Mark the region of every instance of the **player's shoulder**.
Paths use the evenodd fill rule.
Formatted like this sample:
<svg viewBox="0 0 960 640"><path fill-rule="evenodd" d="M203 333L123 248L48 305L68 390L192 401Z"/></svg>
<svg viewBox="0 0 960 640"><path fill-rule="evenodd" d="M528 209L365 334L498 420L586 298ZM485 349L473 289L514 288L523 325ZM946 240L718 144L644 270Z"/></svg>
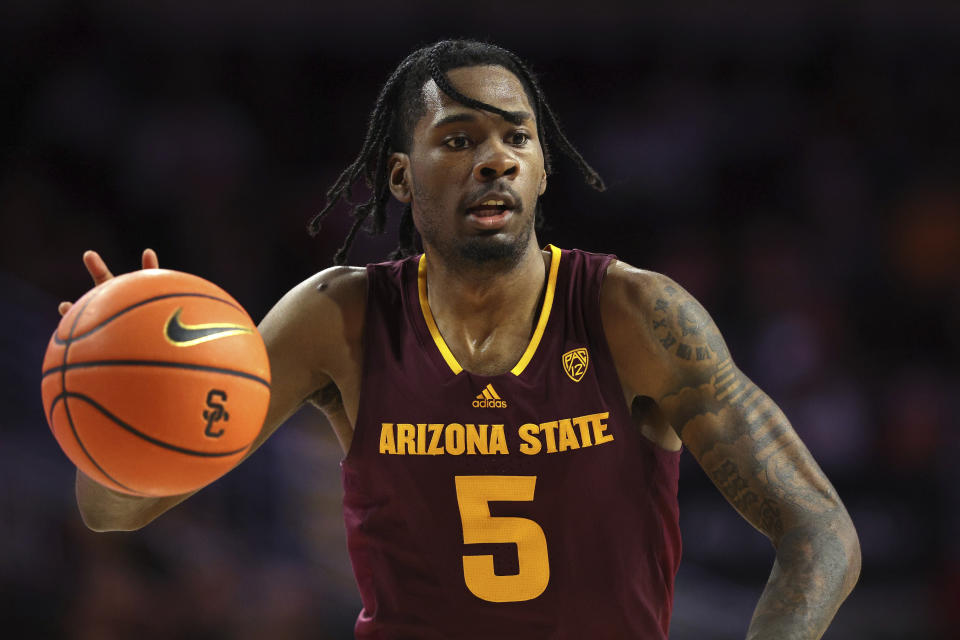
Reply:
<svg viewBox="0 0 960 640"><path fill-rule="evenodd" d="M287 292L269 312L262 323L261 332L265 328L284 333L294 332L312 335L312 340L323 340L326 335L344 337L359 336L362 328L366 304L367 278L365 269L360 267L334 266L321 271L305 279ZM335 326L337 331L329 331Z"/></svg>
<svg viewBox="0 0 960 640"><path fill-rule="evenodd" d="M605 312L629 316L646 316L657 310L658 300L689 295L681 286L668 276L654 271L638 268L616 258L608 265L601 289L601 302Z"/></svg>
<svg viewBox="0 0 960 640"><path fill-rule="evenodd" d="M638 268L621 261L614 261L608 268L601 290L601 312L605 331L614 348L642 345L647 352L661 356L679 351L678 357L685 360L695 357L706 358L706 346L717 351L725 351L718 331L709 314L696 298L670 277L653 271ZM709 338L709 343L699 344Z"/></svg>
<svg viewBox="0 0 960 640"><path fill-rule="evenodd" d="M601 305L604 328L613 352L636 353L638 349L648 356L653 369L658 363L668 370L698 369L704 366L709 367L729 356L725 343L710 315L697 299L671 278L663 274L643 269L618 261L608 268L601 294Z"/></svg>
<svg viewBox="0 0 960 640"><path fill-rule="evenodd" d="M367 269L363 267L347 266L335 266L320 271L303 283L304 290L318 294L321 300L326 299L330 302L339 306L359 304L363 305L367 290Z"/></svg>
<svg viewBox="0 0 960 640"><path fill-rule="evenodd" d="M313 274L291 289L284 298L289 298L289 303L300 309L308 310L320 307L334 307L344 310L364 306L367 288L367 276L365 267L334 266Z"/></svg>

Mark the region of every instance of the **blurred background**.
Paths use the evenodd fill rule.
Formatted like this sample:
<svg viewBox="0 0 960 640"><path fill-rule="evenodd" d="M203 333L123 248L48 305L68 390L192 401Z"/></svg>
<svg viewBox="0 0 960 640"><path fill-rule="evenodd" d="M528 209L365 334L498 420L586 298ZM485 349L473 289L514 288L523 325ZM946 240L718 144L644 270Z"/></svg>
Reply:
<svg viewBox="0 0 960 640"><path fill-rule="evenodd" d="M859 585L825 637L834 639L955 638L960 620L960 455L958 354L960 341L960 5L955 2L796 2L681 2L657 9L535 1L506 7L488 4L355 2L325 5L297 0L206 2L6 0L0 8L0 354L3 367L0 464L0 625L11 637L91 639L348 638L360 606L343 539L338 446L317 411L300 412L243 466L140 532L97 534L85 530L74 504L73 469L46 427L40 400L40 362L61 301L76 299L91 286L79 258L85 249L98 249L116 274L137 268L142 247L157 248L162 266L196 273L225 287L258 319L293 285L329 264L350 223L345 207L332 215L318 238L307 237L305 222L323 205L325 190L357 153L377 90L401 58L416 47L451 35L488 38L530 60L573 143L607 180L607 193L591 192L571 163L559 156L544 202L547 224L540 241L603 252L672 276L700 299L716 319L741 367L780 404L839 491L859 528L865 562ZM742 638L773 559L771 545L736 515L687 453L683 458L680 497L684 545L671 638L704 640ZM382 237L359 236L349 259L354 265L383 259L396 243L395 225Z"/></svg>

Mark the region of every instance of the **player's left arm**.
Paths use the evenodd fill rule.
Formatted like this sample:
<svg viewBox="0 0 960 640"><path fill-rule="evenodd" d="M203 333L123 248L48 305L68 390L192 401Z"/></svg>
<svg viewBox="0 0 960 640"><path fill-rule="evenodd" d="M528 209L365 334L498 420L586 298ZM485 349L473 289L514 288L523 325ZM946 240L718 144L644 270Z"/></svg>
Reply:
<svg viewBox="0 0 960 640"><path fill-rule="evenodd" d="M858 579L861 559L856 530L841 500L778 406L736 366L716 325L701 305L668 277L618 264L611 266L603 290L604 326L615 355L620 350L617 364L627 395L647 395L655 399L674 430L721 492L743 517L771 540L777 552L773 569L751 620L747 639L819 639Z"/></svg>

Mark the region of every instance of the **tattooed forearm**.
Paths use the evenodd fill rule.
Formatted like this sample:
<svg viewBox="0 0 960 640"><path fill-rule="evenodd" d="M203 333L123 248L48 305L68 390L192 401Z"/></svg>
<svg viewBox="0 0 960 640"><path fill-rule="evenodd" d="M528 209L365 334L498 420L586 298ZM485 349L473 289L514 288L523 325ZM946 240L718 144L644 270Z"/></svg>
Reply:
<svg viewBox="0 0 960 640"><path fill-rule="evenodd" d="M859 571L859 551L848 536L829 523L798 528L785 535L777 550L777 557L769 580L756 607L748 632L748 640L803 640L820 638L828 626L840 604L852 588Z"/></svg>

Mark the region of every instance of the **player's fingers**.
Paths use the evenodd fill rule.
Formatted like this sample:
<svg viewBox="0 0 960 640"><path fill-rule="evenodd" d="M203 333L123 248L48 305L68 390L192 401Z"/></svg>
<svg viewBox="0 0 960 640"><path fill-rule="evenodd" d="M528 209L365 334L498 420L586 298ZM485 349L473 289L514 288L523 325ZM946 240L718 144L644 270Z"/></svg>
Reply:
<svg viewBox="0 0 960 640"><path fill-rule="evenodd" d="M72 306L72 302L63 301L58 306L58 311L61 316L65 315L69 310Z"/></svg>
<svg viewBox="0 0 960 640"><path fill-rule="evenodd" d="M143 251L142 258L142 268L144 269L159 268L159 264L157 254L153 249L148 248Z"/></svg>
<svg viewBox="0 0 960 640"><path fill-rule="evenodd" d="M113 275L97 252L88 249L83 255L83 261L89 273L94 281L95 285L99 285L113 277Z"/></svg>

